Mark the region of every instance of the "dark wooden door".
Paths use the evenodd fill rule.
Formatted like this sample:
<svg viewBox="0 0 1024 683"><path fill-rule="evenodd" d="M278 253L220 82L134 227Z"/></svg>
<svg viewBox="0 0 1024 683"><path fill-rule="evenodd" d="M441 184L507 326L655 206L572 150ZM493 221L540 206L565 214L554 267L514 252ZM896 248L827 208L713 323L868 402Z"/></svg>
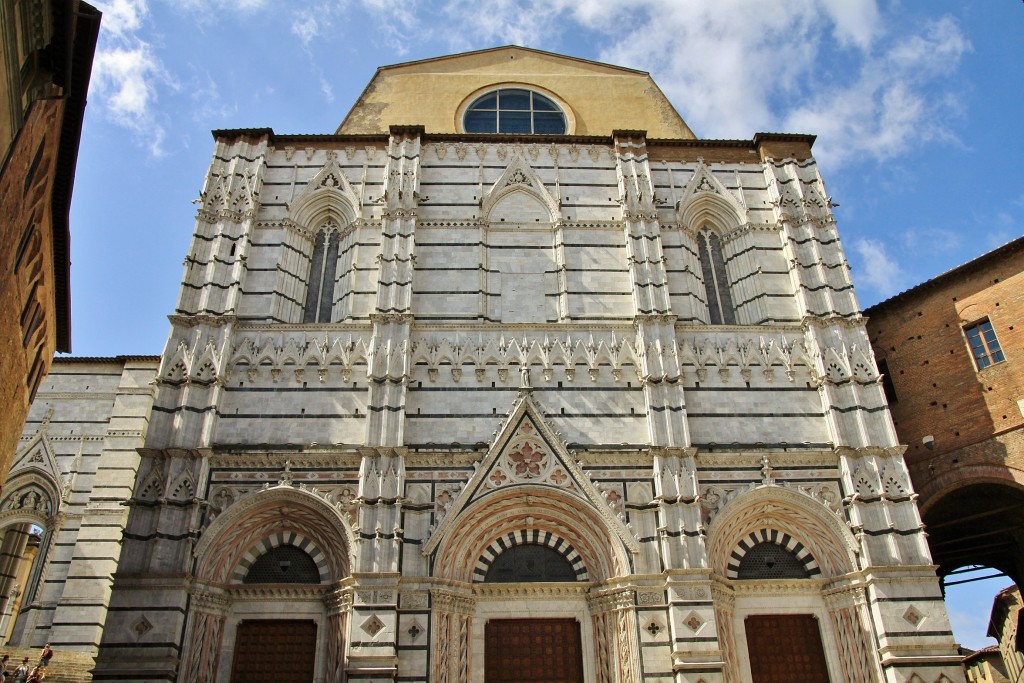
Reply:
<svg viewBox="0 0 1024 683"><path fill-rule="evenodd" d="M583 683L580 625L575 619L507 619L488 621L485 627L485 683Z"/></svg>
<svg viewBox="0 0 1024 683"><path fill-rule="evenodd" d="M231 679L232 683L254 683L260 681L272 681L276 683L311 683L314 677L317 627L314 621L298 620L253 620L241 622L237 628Z"/></svg>
<svg viewBox="0 0 1024 683"><path fill-rule="evenodd" d="M745 628L753 683L830 683L817 619L810 615L757 615L745 618Z"/></svg>

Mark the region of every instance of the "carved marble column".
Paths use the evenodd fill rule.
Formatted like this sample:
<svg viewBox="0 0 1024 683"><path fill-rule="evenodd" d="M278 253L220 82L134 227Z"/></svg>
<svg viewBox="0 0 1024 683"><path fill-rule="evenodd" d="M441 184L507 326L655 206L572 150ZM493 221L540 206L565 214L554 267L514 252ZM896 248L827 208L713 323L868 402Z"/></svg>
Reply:
<svg viewBox="0 0 1024 683"><path fill-rule="evenodd" d="M634 593L631 589L589 597L588 604L592 617L594 630L596 659L596 679L598 683L636 683L640 680L639 663L639 646L637 635L636 614Z"/></svg>
<svg viewBox="0 0 1024 683"><path fill-rule="evenodd" d="M181 683L215 683L219 664L219 658L224 632L226 617L230 602L225 596L200 589L193 593L189 616L189 622L183 644L183 654L177 680Z"/></svg>
<svg viewBox="0 0 1024 683"><path fill-rule="evenodd" d="M722 679L726 683L742 683L740 657L737 647L734 625L735 597L731 588L716 585L711 589L714 603L715 620L718 627L718 637L725 664Z"/></svg>
<svg viewBox="0 0 1024 683"><path fill-rule="evenodd" d="M825 598L840 654L843 679L846 683L878 683L881 679L874 653L873 638L869 627L870 617L867 612L865 588L845 586L831 591L826 591Z"/></svg>
<svg viewBox="0 0 1024 683"><path fill-rule="evenodd" d="M475 600L468 596L441 590L432 590L433 642L431 648L431 682L436 683L469 683L470 677L472 616L475 610Z"/></svg>
<svg viewBox="0 0 1024 683"><path fill-rule="evenodd" d="M341 683L344 677L346 644L344 639L347 632L348 616L352 606L352 591L348 588L335 590L326 600L327 610L327 648L324 654L326 662L326 668L325 679L326 683Z"/></svg>

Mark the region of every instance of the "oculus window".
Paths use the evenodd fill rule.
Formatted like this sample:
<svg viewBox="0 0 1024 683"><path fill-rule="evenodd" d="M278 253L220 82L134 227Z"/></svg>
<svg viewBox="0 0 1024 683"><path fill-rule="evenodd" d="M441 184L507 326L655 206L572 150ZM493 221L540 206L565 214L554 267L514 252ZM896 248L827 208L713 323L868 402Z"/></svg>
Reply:
<svg viewBox="0 0 1024 683"><path fill-rule="evenodd" d="M990 321L986 319L977 323L963 327L978 370L985 368L994 363L1004 361L1005 359L994 330Z"/></svg>
<svg viewBox="0 0 1024 683"><path fill-rule="evenodd" d="M464 115L463 124L465 132L470 133L541 134L565 134L567 130L566 117L560 108L550 99L536 92L520 88L503 88L483 94L469 106Z"/></svg>

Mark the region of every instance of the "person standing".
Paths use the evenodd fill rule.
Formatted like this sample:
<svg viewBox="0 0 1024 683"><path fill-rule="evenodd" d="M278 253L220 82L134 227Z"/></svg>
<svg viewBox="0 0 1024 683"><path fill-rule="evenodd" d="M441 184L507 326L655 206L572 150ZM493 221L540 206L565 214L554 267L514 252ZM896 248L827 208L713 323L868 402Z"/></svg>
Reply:
<svg viewBox="0 0 1024 683"><path fill-rule="evenodd" d="M51 648L49 643L46 643L42 651L38 666L41 667L47 667L54 654L53 650Z"/></svg>
<svg viewBox="0 0 1024 683"><path fill-rule="evenodd" d="M14 671L13 678L13 683L26 683L29 672L29 659L25 657L21 665Z"/></svg>

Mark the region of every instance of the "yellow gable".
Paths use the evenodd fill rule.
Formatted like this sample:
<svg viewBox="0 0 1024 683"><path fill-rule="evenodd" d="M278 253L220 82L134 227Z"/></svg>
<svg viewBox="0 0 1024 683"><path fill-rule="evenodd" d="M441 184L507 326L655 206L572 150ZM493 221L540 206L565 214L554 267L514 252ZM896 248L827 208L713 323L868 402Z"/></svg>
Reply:
<svg viewBox="0 0 1024 683"><path fill-rule="evenodd" d="M616 129L646 130L649 138L695 139L694 135L649 75L645 72L519 47L510 46L382 67L376 73L339 128L337 134L387 134L390 125L423 125L428 134L463 133L461 118L466 107L482 94L499 87L525 87L546 95L565 110L570 135L609 135Z"/></svg>

